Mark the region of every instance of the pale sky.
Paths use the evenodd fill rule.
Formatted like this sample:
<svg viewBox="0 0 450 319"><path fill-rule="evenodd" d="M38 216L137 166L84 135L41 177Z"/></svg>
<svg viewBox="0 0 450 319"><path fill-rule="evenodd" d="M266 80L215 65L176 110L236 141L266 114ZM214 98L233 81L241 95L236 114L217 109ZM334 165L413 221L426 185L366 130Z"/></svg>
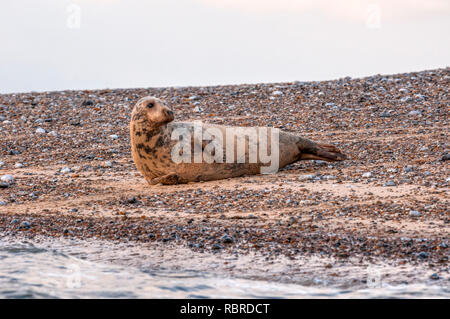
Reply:
<svg viewBox="0 0 450 319"><path fill-rule="evenodd" d="M205 85L270 82L324 80L348 76L357 77L369 75L416 71L449 66L450 56L450 0L417 1L413 0L276 0L91 0L1 0L0 5L0 93L72 89Z"/></svg>

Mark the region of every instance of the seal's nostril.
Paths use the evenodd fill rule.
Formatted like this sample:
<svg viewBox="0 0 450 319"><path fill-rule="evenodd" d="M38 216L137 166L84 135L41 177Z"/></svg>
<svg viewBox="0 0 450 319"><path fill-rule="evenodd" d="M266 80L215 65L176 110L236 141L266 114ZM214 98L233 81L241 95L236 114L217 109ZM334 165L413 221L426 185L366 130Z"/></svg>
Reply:
<svg viewBox="0 0 450 319"><path fill-rule="evenodd" d="M173 116L173 112L170 110L168 110L167 113L168 115Z"/></svg>

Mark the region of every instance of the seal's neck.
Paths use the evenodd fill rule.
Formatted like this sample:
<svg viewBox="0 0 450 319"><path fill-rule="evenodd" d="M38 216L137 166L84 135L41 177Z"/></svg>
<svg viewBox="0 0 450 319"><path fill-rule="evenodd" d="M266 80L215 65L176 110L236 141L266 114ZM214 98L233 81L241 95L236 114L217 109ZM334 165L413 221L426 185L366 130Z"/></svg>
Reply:
<svg viewBox="0 0 450 319"><path fill-rule="evenodd" d="M153 136L157 135L163 131L164 127L165 126L160 126L156 127L143 127L142 130L145 135L149 136ZM149 138L146 139L149 140Z"/></svg>
<svg viewBox="0 0 450 319"><path fill-rule="evenodd" d="M152 125L152 123L148 123L147 121L135 121L135 122L131 124L130 129L131 133L131 137L133 141L149 142L153 136L159 135L160 134L164 131L167 126L167 124L160 125L158 126Z"/></svg>

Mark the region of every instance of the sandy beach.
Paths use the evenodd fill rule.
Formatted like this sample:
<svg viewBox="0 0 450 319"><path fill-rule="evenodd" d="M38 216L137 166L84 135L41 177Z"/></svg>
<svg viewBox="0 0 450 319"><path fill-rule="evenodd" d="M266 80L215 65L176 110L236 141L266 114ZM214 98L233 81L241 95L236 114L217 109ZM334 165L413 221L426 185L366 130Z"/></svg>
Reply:
<svg viewBox="0 0 450 319"><path fill-rule="evenodd" d="M95 239L120 244L136 244L179 253L183 258L171 258L172 265L179 265L181 260L202 254L203 266L206 272L216 256L238 256L250 264L258 254L259 279L295 281L286 266L264 273L264 269L278 260L293 260L321 256L321 267L314 263L307 272L328 272L330 277L338 276L340 263L356 266L375 262L420 269L391 280L410 283L420 281L448 285L449 275L448 246L450 242L449 185L449 104L450 68L391 75L379 75L358 79L345 78L331 81L236 85L228 86L101 90L6 94L0 96L0 238L58 238ZM149 186L136 169L130 154L129 121L134 102L147 95L159 97L171 107L177 120L200 120L210 123L243 126L271 126L295 133L315 141L335 145L350 157L347 161L330 164L318 161L298 162L273 175L258 175L218 181L171 186ZM219 269L226 273L226 263Z"/></svg>

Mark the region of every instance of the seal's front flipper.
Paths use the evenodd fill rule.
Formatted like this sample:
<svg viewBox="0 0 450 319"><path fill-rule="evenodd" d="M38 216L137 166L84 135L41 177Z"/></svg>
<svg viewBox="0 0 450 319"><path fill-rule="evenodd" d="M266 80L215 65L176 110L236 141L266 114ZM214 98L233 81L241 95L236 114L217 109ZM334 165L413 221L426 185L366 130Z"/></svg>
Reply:
<svg viewBox="0 0 450 319"><path fill-rule="evenodd" d="M300 156L300 160L320 160L332 162L345 160L347 158L346 155L341 153L339 149L331 145L318 144L314 147L303 150Z"/></svg>
<svg viewBox="0 0 450 319"><path fill-rule="evenodd" d="M180 179L177 174L173 173L154 178L150 180L150 184L154 185L158 184L169 185L173 185L181 183Z"/></svg>
<svg viewBox="0 0 450 319"><path fill-rule="evenodd" d="M300 153L299 160L320 160L332 162L337 161L341 161L347 159L347 156L334 146L332 145L321 144L317 144L309 140L301 138L297 145L299 148Z"/></svg>

